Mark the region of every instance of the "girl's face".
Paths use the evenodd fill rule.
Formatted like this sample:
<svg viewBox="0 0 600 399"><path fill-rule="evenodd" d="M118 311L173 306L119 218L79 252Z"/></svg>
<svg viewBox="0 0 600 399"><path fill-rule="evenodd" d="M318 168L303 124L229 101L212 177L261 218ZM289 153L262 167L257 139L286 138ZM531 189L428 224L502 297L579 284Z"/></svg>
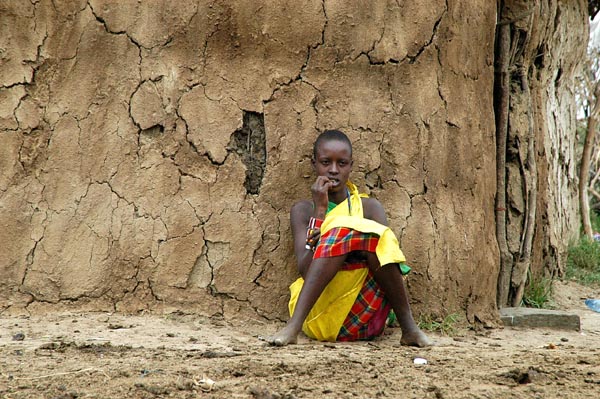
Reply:
<svg viewBox="0 0 600 399"><path fill-rule="evenodd" d="M347 142L336 140L326 140L318 144L316 158L313 162L313 166L317 175L327 177L333 183L329 191L334 192L345 190L346 183L352 170L353 163L351 149Z"/></svg>

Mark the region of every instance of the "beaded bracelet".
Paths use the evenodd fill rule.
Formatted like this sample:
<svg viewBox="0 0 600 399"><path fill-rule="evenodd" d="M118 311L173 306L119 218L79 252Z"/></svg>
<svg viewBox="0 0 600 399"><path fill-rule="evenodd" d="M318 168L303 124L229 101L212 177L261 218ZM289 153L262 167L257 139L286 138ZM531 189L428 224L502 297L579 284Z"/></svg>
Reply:
<svg viewBox="0 0 600 399"><path fill-rule="evenodd" d="M308 249L314 250L312 244L313 244L311 238L310 238L316 228L320 228L324 220L311 217L309 221L309 226L308 224L307 230L306 243L305 248Z"/></svg>

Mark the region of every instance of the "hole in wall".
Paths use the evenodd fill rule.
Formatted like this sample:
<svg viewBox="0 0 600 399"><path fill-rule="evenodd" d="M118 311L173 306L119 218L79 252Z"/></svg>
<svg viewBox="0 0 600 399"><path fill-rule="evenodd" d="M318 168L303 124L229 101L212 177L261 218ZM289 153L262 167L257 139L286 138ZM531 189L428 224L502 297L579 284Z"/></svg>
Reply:
<svg viewBox="0 0 600 399"><path fill-rule="evenodd" d="M264 114L250 111L243 111L243 124L242 128L235 131L232 135L229 145L229 149L237 153L246 167L246 178L244 183L247 193L252 194L259 194L266 163L266 151L264 119Z"/></svg>

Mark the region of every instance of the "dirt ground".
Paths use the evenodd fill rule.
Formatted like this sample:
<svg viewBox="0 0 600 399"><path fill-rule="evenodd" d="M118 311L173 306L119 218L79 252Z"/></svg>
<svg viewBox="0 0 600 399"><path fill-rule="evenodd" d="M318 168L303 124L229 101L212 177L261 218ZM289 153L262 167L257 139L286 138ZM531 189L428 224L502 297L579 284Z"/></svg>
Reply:
<svg viewBox="0 0 600 399"><path fill-rule="evenodd" d="M510 328L483 330L459 328L450 336L431 332L437 346L422 349L400 346L400 329L390 329L386 335L372 342L346 343L320 343L301 337L299 344L283 348L269 347L257 339L258 335L275 331L282 324L250 322L233 324L184 314L127 316L107 313L61 314L0 318L0 398L50 398L54 399L81 398L376 398L600 398L600 314L586 308L582 300L589 297L600 298L600 290L580 286L573 283L558 283L555 288L556 308L579 313L582 323L582 331ZM415 364L415 358L425 358L428 364Z"/></svg>

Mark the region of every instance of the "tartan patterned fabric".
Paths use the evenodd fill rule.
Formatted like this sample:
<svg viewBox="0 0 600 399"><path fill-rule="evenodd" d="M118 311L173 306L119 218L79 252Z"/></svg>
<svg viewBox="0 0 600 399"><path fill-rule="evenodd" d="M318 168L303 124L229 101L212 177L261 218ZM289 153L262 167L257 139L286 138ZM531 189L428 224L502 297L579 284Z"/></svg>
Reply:
<svg viewBox="0 0 600 399"><path fill-rule="evenodd" d="M384 293L380 290L371 273L369 273L357 298L346 318L338 334L337 341L344 341L367 340L380 335L383 331L386 318L376 318L382 322L377 326L371 325L375 320L374 315L378 312L385 312L386 317L389 312L390 308L384 297Z"/></svg>
<svg viewBox="0 0 600 399"><path fill-rule="evenodd" d="M385 312L386 317L390 307L386 303L383 292L374 279L371 272L369 272L361 289L337 336L337 341L350 341L370 339L381 334L385 324L385 317L372 317L378 312ZM358 231L343 227L330 229L321 237L314 254L314 258L341 256L353 251L364 251L375 252L379 239L378 235ZM343 264L342 270L353 270L367 267L366 262L354 261ZM378 321L378 325L370 325L376 320Z"/></svg>
<svg viewBox="0 0 600 399"><path fill-rule="evenodd" d="M353 251L364 251L375 252L379 238L376 234L364 233L344 227L339 227L333 228L321 236L314 253L313 258L332 257L343 255Z"/></svg>

